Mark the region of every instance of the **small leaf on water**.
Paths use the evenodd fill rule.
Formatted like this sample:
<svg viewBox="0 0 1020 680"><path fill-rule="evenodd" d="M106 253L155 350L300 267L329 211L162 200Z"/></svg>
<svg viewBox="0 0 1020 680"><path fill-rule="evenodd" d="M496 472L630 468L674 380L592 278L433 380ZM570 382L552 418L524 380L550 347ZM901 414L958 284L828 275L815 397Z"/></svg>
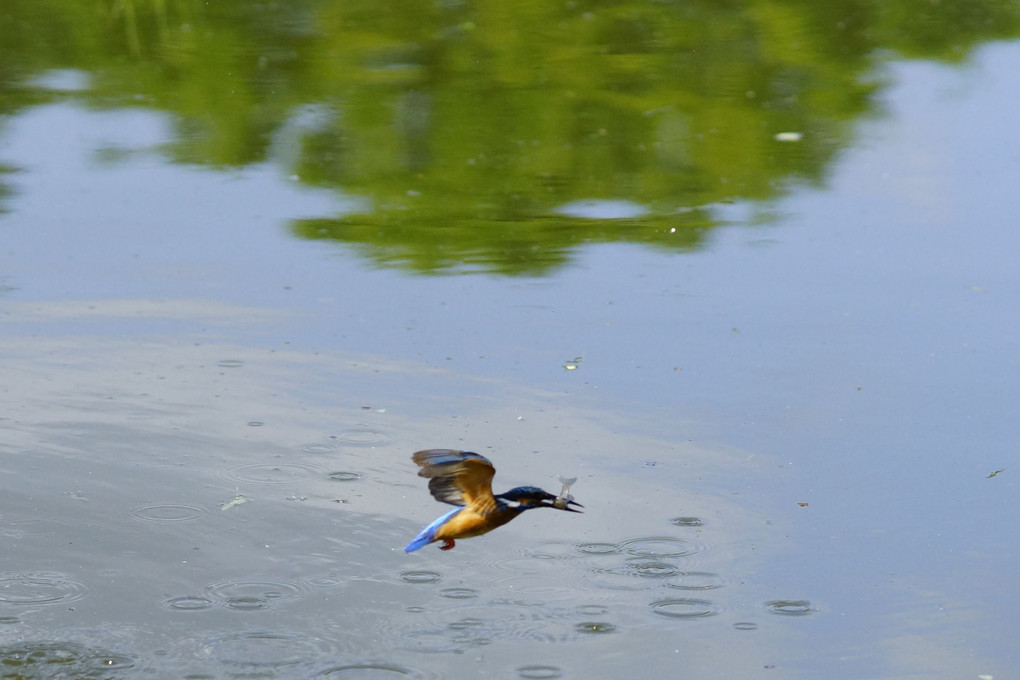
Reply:
<svg viewBox="0 0 1020 680"><path fill-rule="evenodd" d="M226 503L221 506L221 511L225 511L234 507L240 505L244 503L249 502L243 495L238 495L230 501Z"/></svg>

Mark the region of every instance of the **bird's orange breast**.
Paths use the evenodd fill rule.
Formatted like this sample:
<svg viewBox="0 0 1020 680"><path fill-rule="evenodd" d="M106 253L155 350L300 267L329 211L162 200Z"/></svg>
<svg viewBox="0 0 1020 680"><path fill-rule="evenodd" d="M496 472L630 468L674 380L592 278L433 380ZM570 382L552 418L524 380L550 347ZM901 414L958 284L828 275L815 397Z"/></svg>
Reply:
<svg viewBox="0 0 1020 680"><path fill-rule="evenodd" d="M495 510L485 514L481 514L469 508L465 507L437 530L435 535L437 540L467 538L481 535L507 523L516 516L516 512Z"/></svg>

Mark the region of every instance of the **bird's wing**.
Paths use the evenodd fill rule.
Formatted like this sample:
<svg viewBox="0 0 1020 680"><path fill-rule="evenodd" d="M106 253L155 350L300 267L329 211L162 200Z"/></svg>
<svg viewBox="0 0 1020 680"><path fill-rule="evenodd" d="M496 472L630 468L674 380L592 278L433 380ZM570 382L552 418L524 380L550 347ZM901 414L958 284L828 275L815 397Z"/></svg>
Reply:
<svg viewBox="0 0 1020 680"><path fill-rule="evenodd" d="M417 474L430 479L429 489L436 500L458 506L467 506L481 514L486 514L497 506L493 495L491 485L495 470L491 462L485 457L473 452L448 449L431 449L416 452L411 459L422 468Z"/></svg>

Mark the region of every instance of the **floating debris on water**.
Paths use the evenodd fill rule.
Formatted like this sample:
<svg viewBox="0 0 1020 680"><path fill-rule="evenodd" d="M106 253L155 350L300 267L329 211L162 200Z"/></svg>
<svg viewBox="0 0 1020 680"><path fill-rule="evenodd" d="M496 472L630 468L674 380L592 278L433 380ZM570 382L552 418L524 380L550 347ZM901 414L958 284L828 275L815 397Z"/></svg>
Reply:
<svg viewBox="0 0 1020 680"><path fill-rule="evenodd" d="M243 495L238 495L230 501L226 503L221 506L221 511L225 511L242 504L249 502Z"/></svg>

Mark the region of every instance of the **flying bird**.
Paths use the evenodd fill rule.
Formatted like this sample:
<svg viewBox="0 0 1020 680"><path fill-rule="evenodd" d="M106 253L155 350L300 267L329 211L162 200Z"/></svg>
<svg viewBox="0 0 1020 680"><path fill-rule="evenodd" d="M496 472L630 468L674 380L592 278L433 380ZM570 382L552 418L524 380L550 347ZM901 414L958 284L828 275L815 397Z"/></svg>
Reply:
<svg viewBox="0 0 1020 680"><path fill-rule="evenodd" d="M427 525L404 549L408 554L436 541L443 541L440 550L449 550L455 547L455 539L468 538L484 534L509 522L526 510L547 507L573 512L582 512L569 506L583 507L568 495L569 484L565 479L563 491L559 497L532 486L517 487L498 495L493 494L491 484L495 471L493 464L485 457L473 452L448 449L429 449L413 453L412 460L421 467L418 475L429 479L429 490L436 500L458 506Z"/></svg>

